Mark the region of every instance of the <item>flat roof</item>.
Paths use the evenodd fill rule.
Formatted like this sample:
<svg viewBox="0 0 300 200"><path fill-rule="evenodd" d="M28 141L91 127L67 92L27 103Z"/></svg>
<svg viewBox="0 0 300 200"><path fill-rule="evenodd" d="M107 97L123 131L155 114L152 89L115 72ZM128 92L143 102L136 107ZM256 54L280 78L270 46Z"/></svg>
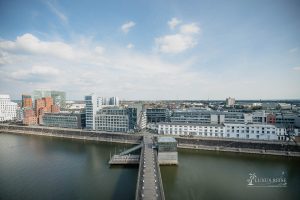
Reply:
<svg viewBox="0 0 300 200"><path fill-rule="evenodd" d="M190 126L213 126L222 127L225 125L221 124L216 124L202 123L204 124L200 123L195 123L179 122L160 122L157 124L166 125L175 125Z"/></svg>
<svg viewBox="0 0 300 200"><path fill-rule="evenodd" d="M159 137L158 140L159 143L164 143L167 142L165 143L170 142L177 142L175 138L171 137Z"/></svg>

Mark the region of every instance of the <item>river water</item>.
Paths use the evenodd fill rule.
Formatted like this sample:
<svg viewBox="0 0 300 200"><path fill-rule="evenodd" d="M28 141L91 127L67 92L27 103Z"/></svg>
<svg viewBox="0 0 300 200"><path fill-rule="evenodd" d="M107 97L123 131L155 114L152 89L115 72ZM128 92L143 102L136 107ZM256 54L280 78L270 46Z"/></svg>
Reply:
<svg viewBox="0 0 300 200"><path fill-rule="evenodd" d="M111 153L119 151L131 145L112 144L36 136L28 136L8 134L0 134L0 199L30 199L34 200L45 199L53 199L57 200L64 199L134 199L135 193L138 169L137 167L110 167L107 162ZM179 155L179 166L162 166L161 170L166 199L217 199L279 199L283 200L292 199L300 199L300 159L293 159L265 156L256 156L227 153L208 152L202 151L180 150ZM286 177L287 187L254 187L248 186L249 173L255 173L257 177Z"/></svg>

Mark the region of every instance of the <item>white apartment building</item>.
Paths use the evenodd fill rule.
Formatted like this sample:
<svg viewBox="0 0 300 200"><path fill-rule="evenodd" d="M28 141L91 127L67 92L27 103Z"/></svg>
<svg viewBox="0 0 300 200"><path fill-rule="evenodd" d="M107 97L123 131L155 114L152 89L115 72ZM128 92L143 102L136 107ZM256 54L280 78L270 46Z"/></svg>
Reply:
<svg viewBox="0 0 300 200"><path fill-rule="evenodd" d="M6 121L13 120L17 117L16 116L17 103L11 102L10 97L9 95L0 95L0 121Z"/></svg>
<svg viewBox="0 0 300 200"><path fill-rule="evenodd" d="M97 96L93 94L85 96L85 102L86 122L86 129L91 130L105 130L107 129L104 127L109 126L101 123L100 122L100 121L104 120L103 116L101 117L98 116L96 121L96 118L97 112L106 107L110 107L112 108L119 105L119 98L117 97L106 98ZM118 131L123 130L123 128L119 129L121 130L117 129L111 128L113 130L117 130ZM111 129L109 128L107 128L109 130ZM97 120L97 125L96 123ZM101 124L100 126L99 123Z"/></svg>
<svg viewBox="0 0 300 200"><path fill-rule="evenodd" d="M203 124L181 123L158 123L158 134L180 136L180 135L187 136L193 136L221 138L247 139L266 140L285 140L286 128L278 128L274 125L256 124L233 123L217 124Z"/></svg>

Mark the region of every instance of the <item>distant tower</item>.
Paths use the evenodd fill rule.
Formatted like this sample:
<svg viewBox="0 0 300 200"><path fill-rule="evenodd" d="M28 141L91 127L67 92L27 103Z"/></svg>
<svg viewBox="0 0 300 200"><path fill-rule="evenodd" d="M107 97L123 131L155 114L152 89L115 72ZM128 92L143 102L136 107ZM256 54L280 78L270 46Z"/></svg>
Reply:
<svg viewBox="0 0 300 200"><path fill-rule="evenodd" d="M109 105L119 106L119 98L117 97L111 97L109 100Z"/></svg>
<svg viewBox="0 0 300 200"><path fill-rule="evenodd" d="M235 98L234 98L228 97L230 98L226 98L226 106L229 107L234 107L235 103Z"/></svg>

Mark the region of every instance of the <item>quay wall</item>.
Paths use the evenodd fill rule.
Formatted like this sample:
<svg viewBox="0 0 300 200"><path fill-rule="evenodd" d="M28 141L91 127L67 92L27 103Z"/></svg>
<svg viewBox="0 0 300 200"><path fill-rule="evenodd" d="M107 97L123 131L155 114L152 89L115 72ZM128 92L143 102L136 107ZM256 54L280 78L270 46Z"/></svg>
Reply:
<svg viewBox="0 0 300 200"><path fill-rule="evenodd" d="M69 138L76 139L93 140L98 141L111 142L124 143L139 144L142 140L142 136L133 134L121 133L101 132L93 131L89 131L78 129L70 129L47 127L41 127L25 126L9 125L1 124L0 127L0 132L7 133L25 134L38 135Z"/></svg>
<svg viewBox="0 0 300 200"><path fill-rule="evenodd" d="M196 138L188 138L176 137L178 144L178 149L195 149L213 151L230 152L234 152L252 154L259 154L272 155L287 156L300 157L300 145L292 141L287 142L279 141L258 141L256 140L252 141L248 140L244 141L238 140L218 139Z"/></svg>

